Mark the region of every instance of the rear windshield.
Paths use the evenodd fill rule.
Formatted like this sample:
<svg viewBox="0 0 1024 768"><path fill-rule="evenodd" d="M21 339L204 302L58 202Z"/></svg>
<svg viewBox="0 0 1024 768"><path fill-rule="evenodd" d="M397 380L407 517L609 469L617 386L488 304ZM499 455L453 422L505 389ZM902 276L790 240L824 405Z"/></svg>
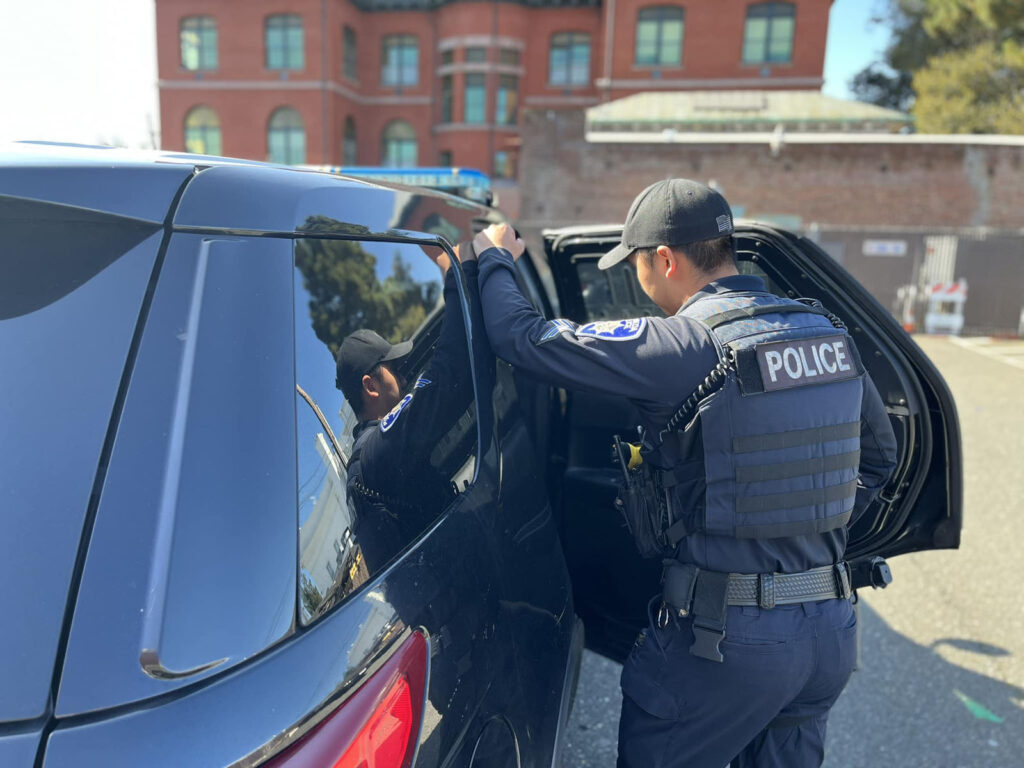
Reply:
<svg viewBox="0 0 1024 768"><path fill-rule="evenodd" d="M159 225L54 204L0 197L0 490L0 512L6 541L15 542L0 559L0 615L10 619L0 637L0 721L32 718L44 713L71 574L105 439L138 317L159 245Z"/></svg>

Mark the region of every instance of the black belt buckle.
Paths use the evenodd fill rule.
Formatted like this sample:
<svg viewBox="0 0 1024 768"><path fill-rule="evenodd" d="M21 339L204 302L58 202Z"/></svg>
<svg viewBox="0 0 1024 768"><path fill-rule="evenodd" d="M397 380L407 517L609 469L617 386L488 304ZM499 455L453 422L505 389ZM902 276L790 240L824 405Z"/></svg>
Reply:
<svg viewBox="0 0 1024 768"><path fill-rule="evenodd" d="M836 589L839 597L843 599L849 599L852 593L849 571L847 564L843 561L834 566L834 574L836 582Z"/></svg>
<svg viewBox="0 0 1024 768"><path fill-rule="evenodd" d="M721 663L724 659L718 644L724 639L725 635L724 627L703 626L695 619L693 627L694 642L691 646L690 653L695 656L707 659L711 661Z"/></svg>

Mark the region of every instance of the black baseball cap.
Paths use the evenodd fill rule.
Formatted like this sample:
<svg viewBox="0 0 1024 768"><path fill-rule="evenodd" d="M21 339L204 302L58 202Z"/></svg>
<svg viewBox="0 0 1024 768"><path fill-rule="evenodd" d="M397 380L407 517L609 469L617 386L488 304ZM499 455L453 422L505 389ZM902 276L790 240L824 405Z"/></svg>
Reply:
<svg viewBox="0 0 1024 768"><path fill-rule="evenodd" d="M336 386L341 390L347 401L352 402L357 409L361 405L362 377L370 372L378 364L401 359L411 352L413 345L411 340L392 345L374 331L367 329L360 329L348 335L343 341L337 356Z"/></svg>
<svg viewBox="0 0 1024 768"><path fill-rule="evenodd" d="M620 244L601 258L598 264L600 269L607 269L625 259L638 248L654 247L659 245L678 246L728 236L734 232L731 209L722 195L704 184L688 179L668 179L651 184L635 198L628 212Z"/></svg>

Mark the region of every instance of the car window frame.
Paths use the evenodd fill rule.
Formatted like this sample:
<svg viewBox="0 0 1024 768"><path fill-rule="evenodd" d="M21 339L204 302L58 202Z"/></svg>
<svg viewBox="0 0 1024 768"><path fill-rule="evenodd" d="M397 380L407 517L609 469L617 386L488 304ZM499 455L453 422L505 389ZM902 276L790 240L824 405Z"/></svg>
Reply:
<svg viewBox="0 0 1024 768"><path fill-rule="evenodd" d="M383 568L370 574L369 578L320 615L314 617L308 623L298 619L300 594L296 592L296 631L301 632L310 630L348 603L385 575L403 555L416 546L450 515L458 505L460 498L473 488L478 481L485 454L492 438L483 432L484 425L492 423L491 392L483 400L481 394L484 383L481 377L481 362L476 359L473 348L474 333L484 333L483 328L474 326L470 309L470 296L465 273L451 243L441 235L404 230L384 235L297 232L292 239L293 280L295 265L295 245L301 240L337 240L361 243L386 243L440 248L448 257L451 267L455 271L460 313L466 328L466 353L468 357L473 385L473 403L475 411L476 448L474 454L473 476L469 484L459 489L455 497L412 539L403 545ZM299 382L298 360L293 363L293 377L296 395L306 402L325 431L342 466L348 469L350 457L344 450L319 406L305 391ZM303 570L301 559L297 551L295 565L298 590ZM298 440L299 416L296 411L295 421L296 439ZM425 321L425 325L434 322L435 317L432 313ZM486 419L481 414L481 408L488 409ZM298 498L296 498L296 514L298 514ZM422 325L413 338L419 335Z"/></svg>

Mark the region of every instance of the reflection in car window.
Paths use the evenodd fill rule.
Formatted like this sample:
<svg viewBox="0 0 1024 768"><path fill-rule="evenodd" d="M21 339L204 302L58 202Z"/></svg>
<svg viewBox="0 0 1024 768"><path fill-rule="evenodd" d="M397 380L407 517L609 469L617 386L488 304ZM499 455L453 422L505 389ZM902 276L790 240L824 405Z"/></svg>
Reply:
<svg viewBox="0 0 1024 768"><path fill-rule="evenodd" d="M786 296L785 290L780 286L756 263L749 258L751 254L740 251L737 254L737 266L738 270L741 275L749 275L759 277L764 280L768 291L779 296Z"/></svg>
<svg viewBox="0 0 1024 768"><path fill-rule="evenodd" d="M442 249L399 242L373 242L311 237L296 242L294 281L299 488L299 600L302 623L310 623L374 575L439 517L473 476L476 448L476 427L472 382L462 307L454 271L443 281L447 258Z"/></svg>
<svg viewBox="0 0 1024 768"><path fill-rule="evenodd" d="M597 256L584 255L574 258L586 315L584 321L611 319L641 316L663 316L663 312L644 294L637 280L635 269L626 262L621 262L607 270L600 270L597 265ZM756 276L764 279L768 291L780 296L786 295L782 288L742 251L736 255L739 274Z"/></svg>
<svg viewBox="0 0 1024 768"><path fill-rule="evenodd" d="M574 259L586 313L585 321L609 319L618 319L641 316L663 316L663 312L645 295L639 285L634 268L626 262L621 262L607 270L599 270L596 254L594 257L587 256Z"/></svg>

